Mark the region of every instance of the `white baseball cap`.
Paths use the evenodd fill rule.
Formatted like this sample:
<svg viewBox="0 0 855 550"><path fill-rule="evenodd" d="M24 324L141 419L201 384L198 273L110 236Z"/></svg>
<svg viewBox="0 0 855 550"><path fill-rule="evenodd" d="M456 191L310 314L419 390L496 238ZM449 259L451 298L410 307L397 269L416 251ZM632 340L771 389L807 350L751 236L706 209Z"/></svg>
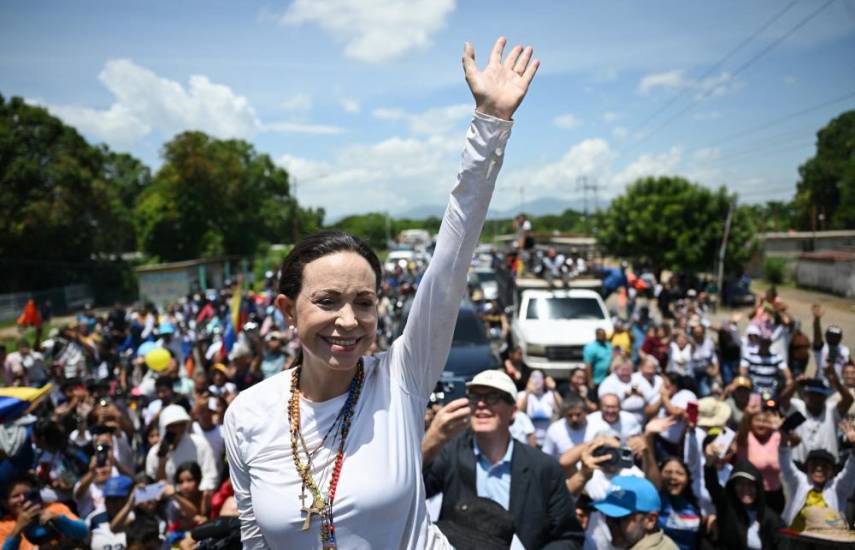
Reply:
<svg viewBox="0 0 855 550"><path fill-rule="evenodd" d="M512 402L516 402L517 390L515 384L509 376L503 372L493 369L479 372L470 382L466 383L467 388L475 386L493 388L505 393Z"/></svg>

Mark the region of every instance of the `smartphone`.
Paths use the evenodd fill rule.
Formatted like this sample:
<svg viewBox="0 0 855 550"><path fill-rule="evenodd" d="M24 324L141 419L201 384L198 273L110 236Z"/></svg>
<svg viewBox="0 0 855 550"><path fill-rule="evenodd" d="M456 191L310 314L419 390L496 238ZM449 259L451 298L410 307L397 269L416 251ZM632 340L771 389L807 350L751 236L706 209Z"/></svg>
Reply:
<svg viewBox="0 0 855 550"><path fill-rule="evenodd" d="M749 406L753 408L754 407L759 407L761 403L761 397L759 393L752 393L749 398L748 405Z"/></svg>
<svg viewBox="0 0 855 550"><path fill-rule="evenodd" d="M25 495L25 499L31 503L36 505L40 505L43 503L40 492L39 488L35 488L28 491Z"/></svg>
<svg viewBox="0 0 855 550"><path fill-rule="evenodd" d="M99 467L103 467L107 464L110 447L99 443L96 447L96 465Z"/></svg>
<svg viewBox="0 0 855 550"><path fill-rule="evenodd" d="M442 395L440 402L444 405L459 398L466 396L466 392L465 379L456 377L441 380L440 383L442 387L441 391Z"/></svg>
<svg viewBox="0 0 855 550"><path fill-rule="evenodd" d="M717 448L721 449L719 452L719 457L724 458L728 451L736 435L735 431L729 428L725 428L716 438L713 443Z"/></svg>
<svg viewBox="0 0 855 550"><path fill-rule="evenodd" d="M782 424L780 428L780 431L787 433L792 431L805 422L806 418L801 412L797 411L787 417Z"/></svg>
<svg viewBox="0 0 855 550"><path fill-rule="evenodd" d="M135 503L137 504L159 499L161 493L167 484L163 481L150 484L143 487L139 487L135 489Z"/></svg>
<svg viewBox="0 0 855 550"><path fill-rule="evenodd" d="M697 423L698 417L699 406L697 401L691 401L687 403L686 408L687 420L689 424L694 425Z"/></svg>

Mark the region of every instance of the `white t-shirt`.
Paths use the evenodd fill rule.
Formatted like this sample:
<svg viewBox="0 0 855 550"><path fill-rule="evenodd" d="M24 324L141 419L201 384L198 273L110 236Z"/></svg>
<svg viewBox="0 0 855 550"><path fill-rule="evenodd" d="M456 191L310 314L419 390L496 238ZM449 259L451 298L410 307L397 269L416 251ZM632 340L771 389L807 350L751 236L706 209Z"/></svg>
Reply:
<svg viewBox="0 0 855 550"><path fill-rule="evenodd" d="M611 373L598 387L598 395L601 399L604 395L611 394L617 395L620 400L620 405L621 409L634 415L637 421L642 422L644 419L643 410L646 403L641 387L638 391L643 394L634 393L630 394L633 385L637 383L633 374L627 382L622 381L615 373Z"/></svg>
<svg viewBox="0 0 855 550"><path fill-rule="evenodd" d="M689 370L692 357L692 348L691 344L687 344L684 348L681 349L676 342L671 342L670 346L668 372L676 372L681 375L687 375L691 374Z"/></svg>
<svg viewBox="0 0 855 550"><path fill-rule="evenodd" d="M594 502L606 498L613 477L619 476L629 476L644 477L644 473L635 465L630 468L625 468L615 474L607 475L600 470L595 470L592 477L585 485L584 491ZM599 550L611 548L611 535L602 512L595 511L591 513L586 533L583 550Z"/></svg>
<svg viewBox="0 0 855 550"><path fill-rule="evenodd" d="M626 443L627 439L642 432L641 425L632 413L620 410L618 419L615 423L610 424L603 420L601 410L588 415L587 419L588 425L588 433L593 437L600 435L607 431L612 431L619 436L622 444Z"/></svg>
<svg viewBox="0 0 855 550"><path fill-rule="evenodd" d="M202 491L217 489L219 484L219 476L212 449L204 437L191 433L185 433L175 449L168 459L165 467L166 481L172 484L176 468L185 462L193 461L198 463L201 469L202 477L199 487ZM146 474L153 478L157 479L157 474L159 459L157 455L160 447L160 442L150 449L146 458Z"/></svg>
<svg viewBox="0 0 855 550"><path fill-rule="evenodd" d="M211 430L205 431L197 422L193 422L192 427L194 434L204 437L210 446L213 454L218 473L221 475L224 467L225 448L225 444L222 432L222 426L216 424Z"/></svg>
<svg viewBox="0 0 855 550"><path fill-rule="evenodd" d="M546 390L539 396L533 393L528 394L526 402L527 407L525 412L531 420L534 426L536 439L539 446L542 446L545 437L546 431L553 419L557 414L557 405L553 391ZM526 395L525 391L518 392L518 398L522 398Z"/></svg>
<svg viewBox="0 0 855 550"><path fill-rule="evenodd" d="M559 458L567 451L591 439L588 430L588 423L577 429L572 428L567 420L563 418L551 424L547 430L542 450L546 454Z"/></svg>
<svg viewBox="0 0 855 550"><path fill-rule="evenodd" d="M830 452L837 458L838 454L837 425L842 421L835 400L827 399L825 403L825 409L819 417L815 417L807 412L805 404L801 399L792 398L790 409L784 416L788 416L797 410L804 415L806 419L794 432L801 438L801 442L792 451L793 460L804 461L811 450L818 449L824 449Z"/></svg>
<svg viewBox="0 0 855 550"><path fill-rule="evenodd" d="M103 511L95 511L86 518L86 523L90 530L91 537L89 547L92 550L125 550L126 546L126 535L124 531L115 533L111 530L109 518L103 517L96 517ZM133 512L131 512L131 518L133 518ZM99 520L93 523L93 519Z"/></svg>
<svg viewBox="0 0 855 550"><path fill-rule="evenodd" d="M816 365L816 376L828 383L827 379L824 372L829 353L829 347L826 342L820 350L814 352L814 358ZM842 367L849 361L850 353L849 347L839 343L837 354L835 359L834 366L838 378L842 380Z"/></svg>
<svg viewBox="0 0 855 550"><path fill-rule="evenodd" d="M450 548L446 538L427 520L420 448L424 430L424 413L430 394L446 362L460 300L465 292L468 266L479 237L512 123L476 113L467 133L461 169L442 224L432 260L418 288L403 335L394 341L388 352L364 358L364 381L345 446L345 457L333 509L338 547L350 549L388 548L427 549ZM300 510L301 479L294 466L286 408L291 394L291 369L273 376L241 392L226 412L224 435L234 490L242 525L242 542L245 549L321 548L318 519L303 532L304 515ZM300 398L301 432L309 449L317 448L347 398L346 394L319 403ZM317 481L334 466L335 448L322 447L312 461L311 476ZM320 486L326 493L328 482Z"/></svg>
<svg viewBox="0 0 855 550"><path fill-rule="evenodd" d="M532 422L526 414L520 411L517 411L509 428L510 433L513 438L527 445L529 445L528 436L535 433L535 428Z"/></svg>

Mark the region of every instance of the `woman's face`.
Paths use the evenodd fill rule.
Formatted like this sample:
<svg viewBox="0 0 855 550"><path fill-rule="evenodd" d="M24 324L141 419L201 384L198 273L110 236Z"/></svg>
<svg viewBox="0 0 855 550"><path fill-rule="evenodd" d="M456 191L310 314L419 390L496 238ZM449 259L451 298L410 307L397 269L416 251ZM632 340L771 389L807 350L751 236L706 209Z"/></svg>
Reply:
<svg viewBox="0 0 855 550"><path fill-rule="evenodd" d="M739 478L735 480L734 488L737 498L744 506L749 507L753 506L757 496L757 490L755 482L743 478Z"/></svg>
<svg viewBox="0 0 855 550"><path fill-rule="evenodd" d="M680 463L674 460L671 460L667 462L662 470L663 488L667 490L670 495L676 496L682 493L685 489L688 483L688 476L686 471Z"/></svg>
<svg viewBox="0 0 855 550"><path fill-rule="evenodd" d="M764 440L770 436L772 432L772 428L768 416L770 413L763 412L754 416L751 421L751 430L755 437L761 440Z"/></svg>
<svg viewBox="0 0 855 550"><path fill-rule="evenodd" d="M577 387L585 385L587 384L586 375L584 369L575 369L571 374L570 381L572 385Z"/></svg>
<svg viewBox="0 0 855 550"><path fill-rule="evenodd" d="M17 517L17 515L26 500L26 495L32 488L29 484L23 483L16 483L11 489L7 501L7 507L12 517Z"/></svg>
<svg viewBox="0 0 855 550"><path fill-rule="evenodd" d="M369 349L374 339L378 322L375 274L367 261L358 254L351 252L339 252L319 258L304 266L301 291L294 301L281 294L276 300L289 322L295 325L301 342L306 364L319 363L335 370L350 370Z"/></svg>
<svg viewBox="0 0 855 550"><path fill-rule="evenodd" d="M150 447L155 446L160 440L160 436L159 429L154 426L148 433L147 437L147 441Z"/></svg>
<svg viewBox="0 0 855 550"><path fill-rule="evenodd" d="M177 490L184 496L190 498L196 495L198 485L193 476L189 471L182 471L178 478Z"/></svg>

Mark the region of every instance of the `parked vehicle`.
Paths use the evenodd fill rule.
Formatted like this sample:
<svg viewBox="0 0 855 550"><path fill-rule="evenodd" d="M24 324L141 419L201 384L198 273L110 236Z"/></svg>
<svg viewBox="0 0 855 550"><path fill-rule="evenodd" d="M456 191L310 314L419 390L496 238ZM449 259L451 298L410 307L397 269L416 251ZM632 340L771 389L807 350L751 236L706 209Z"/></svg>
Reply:
<svg viewBox="0 0 855 550"><path fill-rule="evenodd" d="M588 289L519 288L511 325L513 341L522 348L524 360L530 367L543 369L547 374L565 380L570 369L584 364L583 347L594 339L596 329L601 328L611 335L613 326L603 299L597 291Z"/></svg>

